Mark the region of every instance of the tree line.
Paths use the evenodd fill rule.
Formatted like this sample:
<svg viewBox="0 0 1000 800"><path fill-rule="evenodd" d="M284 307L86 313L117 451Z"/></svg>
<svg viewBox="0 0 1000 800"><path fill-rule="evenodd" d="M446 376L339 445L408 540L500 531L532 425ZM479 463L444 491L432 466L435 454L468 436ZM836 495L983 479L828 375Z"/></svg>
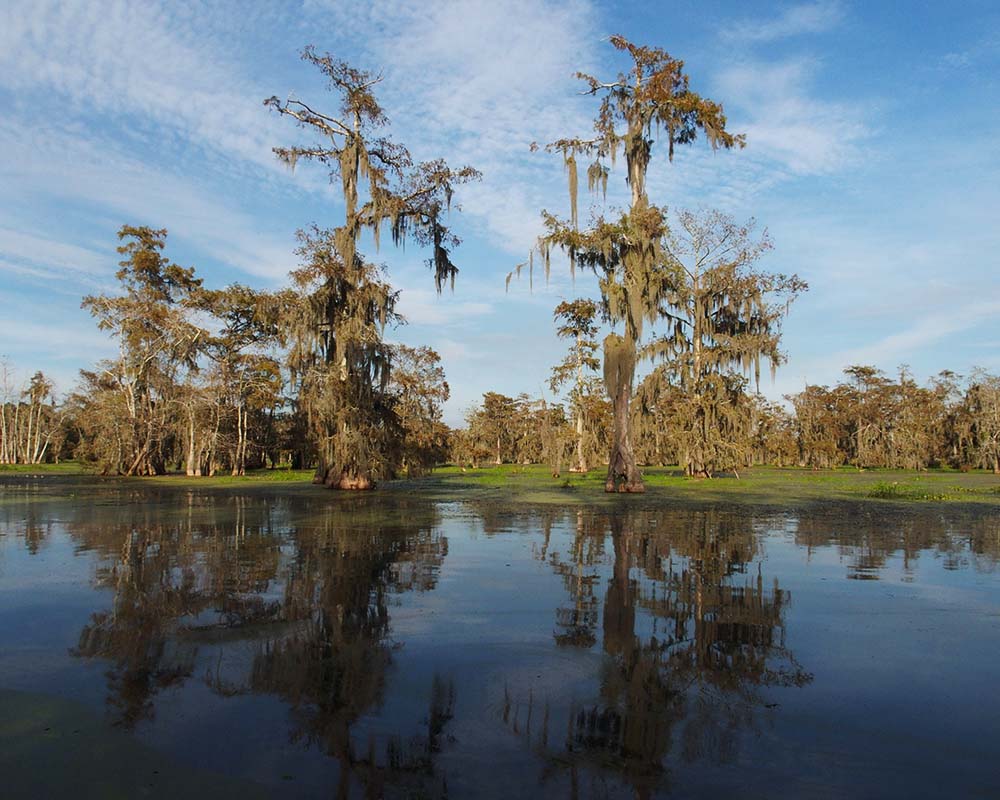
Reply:
<svg viewBox="0 0 1000 800"><path fill-rule="evenodd" d="M849 367L850 380L833 388L810 386L788 399L792 410L764 401L758 393L762 364L773 372L784 360L780 323L807 284L797 276L769 272L760 265L773 245L766 232L715 210L671 210L649 198L646 178L654 153L672 163L676 148L704 138L712 149L742 149L746 137L729 131L722 105L693 91L682 60L614 35L610 40L626 68L610 80L577 74L597 108L591 133L559 139L540 148L562 157L568 180L568 216L542 211L542 233L527 258L508 275L507 284L540 263L548 277L554 253L564 254L571 272L590 272L596 279L597 297L563 302L555 310L556 334L570 346L548 382L565 404L488 392L461 431L448 431L441 413L450 391L435 351L390 343L385 332L403 323L386 270L364 256L361 238L378 250L386 228L397 248L409 241L425 249L437 292L455 284L458 268L451 257L460 240L449 225L454 192L482 176L472 167L451 168L443 159L415 162L407 148L383 133L389 121L374 92L382 78L307 46L301 57L321 72L336 102L328 112L295 97L265 99L264 105L302 130L312 141L273 149L289 168L311 161L327 171L344 211L332 227L313 225L298 233L300 265L280 291L262 291L238 284L208 289L194 271L165 258L166 230L127 225L120 229L118 293L85 297L82 304L117 345L118 355L81 372L78 388L59 405L41 372L20 393L6 389L0 417L0 459L30 463L72 455L110 474L157 475L176 468L196 477L280 463L316 467L315 482L342 489L364 489L401 474L417 475L448 459L463 463L546 462L557 472L606 466L608 492L642 492L641 464L681 464L689 475L708 476L758 463L922 467L944 464L1000 470L999 379L978 371L965 383L945 372L929 387L918 387L907 372L892 380L871 366ZM621 165L629 198L624 208L607 204L608 180ZM590 217L581 224L578 197L581 165L592 200ZM602 323L612 331L597 341Z"/></svg>
<svg viewBox="0 0 1000 800"><path fill-rule="evenodd" d="M300 467L322 463L324 440L310 434L324 424L312 404L316 371L302 375L303 345L288 322L312 311L314 293L293 289L265 293L237 284L221 289L207 289L192 268L182 268L165 258L166 231L126 226L121 229L120 294L85 297L83 304L118 344L118 354L81 371L77 388L59 403L52 394L52 383L38 372L22 391L12 391L9 368L4 371L5 396L0 409L0 449L5 463L32 463L73 457L108 474L150 476L178 470L192 476L211 476L223 471L239 476L251 468L287 463ZM381 461L373 467L379 477L419 473L446 459L447 429L441 421L441 405L450 395L438 355L431 348L379 343L393 367L391 378L377 386L381 427L395 437L378 451ZM338 384L346 384L351 375L350 364L336 363ZM315 240L304 234L303 251L313 257Z"/></svg>
<svg viewBox="0 0 1000 800"><path fill-rule="evenodd" d="M870 365L853 365L844 370L845 378L834 386L808 385L800 392L784 396L787 404L774 402L749 389L749 380L738 375L725 377L730 384L714 425L702 425L694 399L677 383L660 384L661 376L651 372L641 381L632 399L631 426L637 463L646 466L678 466L691 476L711 477L722 472L736 473L757 465L827 469L843 467L919 470L931 468L986 469L1000 475L1000 377L977 368L967 379L945 370L921 387L905 366L895 378ZM453 433L452 461L470 468L500 463L549 465L554 475L606 466L613 421L611 404L602 386L578 399L571 396L564 405L522 395L513 398L491 391L467 415L467 427Z"/></svg>

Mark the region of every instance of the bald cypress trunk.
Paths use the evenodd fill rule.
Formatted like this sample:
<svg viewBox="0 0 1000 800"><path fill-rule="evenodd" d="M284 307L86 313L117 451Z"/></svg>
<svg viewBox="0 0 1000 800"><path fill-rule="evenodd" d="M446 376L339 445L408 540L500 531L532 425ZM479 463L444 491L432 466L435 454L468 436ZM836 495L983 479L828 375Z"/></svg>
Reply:
<svg viewBox="0 0 1000 800"><path fill-rule="evenodd" d="M607 479L605 488L606 492L643 493L645 489L641 474L638 470L631 442L628 420L631 386L623 384L613 399L614 419L614 427Z"/></svg>
<svg viewBox="0 0 1000 800"><path fill-rule="evenodd" d="M625 338L612 334L605 339L604 350L605 384L612 401L613 409L613 433L605 492L640 493L646 490L637 466L631 442L629 410L635 369L636 356L635 337L627 333Z"/></svg>

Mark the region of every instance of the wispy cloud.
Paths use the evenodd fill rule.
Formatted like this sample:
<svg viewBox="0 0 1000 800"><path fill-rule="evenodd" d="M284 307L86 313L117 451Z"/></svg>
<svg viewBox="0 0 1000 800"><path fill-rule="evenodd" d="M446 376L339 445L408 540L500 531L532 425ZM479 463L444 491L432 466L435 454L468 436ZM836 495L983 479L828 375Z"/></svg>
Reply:
<svg viewBox="0 0 1000 800"><path fill-rule="evenodd" d="M776 16L766 19L746 18L727 25L721 30L721 35L725 41L743 43L767 43L786 38L829 31L839 25L845 17L842 5L834 0L821 0L817 2L788 6Z"/></svg>
<svg viewBox="0 0 1000 800"><path fill-rule="evenodd" d="M1000 32L994 29L981 36L966 48L949 52L942 58L942 66L950 70L964 70L995 62L1000 58Z"/></svg>
<svg viewBox="0 0 1000 800"><path fill-rule="evenodd" d="M746 131L751 150L793 175L829 173L846 166L858 155L859 145L870 133L863 104L832 101L818 96L813 84L822 69L822 62L814 57L800 55L792 58L767 58L757 46L795 37L828 32L839 27L846 17L843 5L835 0L820 0L816 2L788 6L775 16L764 18L746 18L724 25L719 35L727 48L736 48L736 60L717 74L718 91L733 111L732 120Z"/></svg>
<svg viewBox="0 0 1000 800"><path fill-rule="evenodd" d="M911 358L918 350L939 342L961 332L972 329L1000 314L1000 300L977 300L960 307L922 315L916 322L871 344L834 355L833 359L846 364L869 363L884 365L895 360Z"/></svg>
<svg viewBox="0 0 1000 800"><path fill-rule="evenodd" d="M148 3L113 0L98 3L81 0L34 0L6 3L0 27L0 85L28 99L52 92L63 101L65 112L131 120L129 135L169 148L175 135L242 165L246 161L272 170L275 166L270 149L276 126L259 107L265 90L238 76L251 72L231 58L220 37L212 36L213 7L193 1L156 7ZM247 9L244 23L255 14Z"/></svg>
<svg viewBox="0 0 1000 800"><path fill-rule="evenodd" d="M250 214L237 208L219 189L204 185L197 177L179 175L138 159L99 136L69 136L65 130L37 125L27 130L16 124L0 124L0 146L9 158L3 176L12 197L42 196L50 203L54 200L74 202L86 207L90 214L101 211L121 222L162 226L234 270L275 280L282 278L294 264L291 233L286 238L271 232ZM9 231L0 233L0 252L40 267L72 272L112 274L116 259L111 246L103 253L68 243L59 243Z"/></svg>
<svg viewBox="0 0 1000 800"><path fill-rule="evenodd" d="M493 312L493 304L479 301L466 301L444 295L439 295L431 289L405 288L401 292L398 310L408 322L417 325L430 325L439 327L463 323L471 318L479 320Z"/></svg>
<svg viewBox="0 0 1000 800"><path fill-rule="evenodd" d="M969 351L960 346L957 339L987 324L1000 313L1000 300L974 300L957 307L925 314L909 324L893 325L897 329L867 343L818 355L792 357L788 365L782 368L773 387L762 386L766 394L778 398L781 394L798 392L807 384L832 385L843 378L843 369L854 364L874 365L889 371L902 363L921 366L924 375L928 376L946 368L962 371L990 361L972 350L977 347L974 340L962 343ZM946 342L954 343L947 360L927 360L927 353L939 353Z"/></svg>
<svg viewBox="0 0 1000 800"><path fill-rule="evenodd" d="M111 274L110 261L105 254L46 236L8 228L0 228L0 269L45 280L50 286L53 278L59 278L68 273L81 284L97 285Z"/></svg>
<svg viewBox="0 0 1000 800"><path fill-rule="evenodd" d="M821 65L805 58L776 63L748 60L721 71L716 81L721 96L737 98L737 104L747 135L749 152L763 155L796 174L828 173L846 166L858 155L860 144L871 134L862 107L817 98L811 88L811 82Z"/></svg>

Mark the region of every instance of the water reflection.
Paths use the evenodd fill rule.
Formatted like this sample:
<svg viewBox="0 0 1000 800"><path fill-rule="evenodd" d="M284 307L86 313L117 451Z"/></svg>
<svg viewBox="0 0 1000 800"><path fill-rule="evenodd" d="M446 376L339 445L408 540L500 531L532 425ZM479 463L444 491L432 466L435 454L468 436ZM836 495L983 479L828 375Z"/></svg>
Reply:
<svg viewBox="0 0 1000 800"><path fill-rule="evenodd" d="M276 520L238 501L231 521L198 522L192 506L183 522L168 525L141 518L100 526L79 523L71 528L81 547L116 554L97 571L96 584L114 591L111 609L94 614L73 655L108 660L108 704L115 721L126 726L153 719L154 695L193 677L196 663L208 663L203 680L220 696L272 695L290 706L294 740L319 748L340 764L339 796L348 796L353 781L379 794L389 778L431 778L444 727L454 714L455 685L435 675L423 735L357 738L354 723L382 703L395 643L391 640L390 596L404 592L433 590L449 547L432 512L417 523L386 525L378 513L326 516L276 535ZM596 694L559 709L546 706L533 734L534 699L508 695L503 719L517 735L540 736L535 751L555 769L567 770L573 786L580 770L611 771L626 777L639 796L650 796L661 784L666 758L678 747L684 759L732 760L741 728L753 725L760 687L803 685L811 679L786 646L783 615L792 598L774 579L765 582L757 528L744 517L710 512L675 513L660 519L647 513L587 514L529 516L514 524L483 515L485 531L542 532L536 552L560 578L569 600L555 609L554 642L561 647L600 647L605 657ZM254 642L249 662L227 656L225 642L237 638ZM552 550L553 529L573 531L566 557ZM556 721L568 731L563 741L548 732Z"/></svg>
<svg viewBox="0 0 1000 800"><path fill-rule="evenodd" d="M886 514L848 507L833 513L801 515L794 522L794 542L810 552L816 549L835 547L846 567L846 577L855 580L879 580L891 560L900 556L905 574L912 574L922 556L941 559L945 569L954 570L970 568L983 572L994 572L1000 552L1000 516L993 513L958 515L935 512Z"/></svg>
<svg viewBox="0 0 1000 800"><path fill-rule="evenodd" d="M340 763L340 796L349 797L352 784L361 783L369 796L380 796L388 779L433 778L433 760L444 726L454 713L455 689L445 678L436 675L429 689L429 706L422 736L387 736L384 741L355 742L351 727L364 714L380 705L393 650L389 609L394 593L433 590L448 541L438 530L434 508L398 509L388 515L368 506L346 513L322 514L305 525L276 520L272 505L237 498L230 507L187 508L181 520L167 524L152 521L160 516L145 509L107 525L78 520L68 527L82 550L95 550L109 558L96 569L95 584L114 593L110 609L94 613L71 654L83 658L108 660L107 704L114 723L127 727L154 720L154 695L194 677L197 663L204 669L204 682L220 696L274 695L291 707L292 739L319 748ZM249 660L231 652L234 641L252 643Z"/></svg>
<svg viewBox="0 0 1000 800"><path fill-rule="evenodd" d="M737 764L749 741L770 725L788 695L810 687L818 663L799 663L787 620L795 605L787 573L779 574L767 551L777 538L807 555L836 551L846 578L879 579L895 559L911 575L922 558L938 558L946 569L994 570L1000 546L1000 524L988 515L958 521L932 515L895 519L891 527L878 517L779 516L715 510L642 511L537 509L516 514L490 503L444 506L398 498L354 501L119 492L83 504L50 507L27 496L0 505L0 533L18 537L33 559L45 557L47 543L66 531L75 553L93 558L92 585L103 598L69 651L76 662L102 665L107 712L114 724L140 732L156 727L164 698L207 692L219 703L278 701L288 714L283 734L297 747L330 765L331 785L323 796L445 796L456 772L482 766L476 743L519 768L530 791L579 796L651 796L677 786L680 768L699 763L715 767ZM485 562L491 575L504 572L499 539L530 544L517 574L536 601L521 624L527 636L539 620L551 633L543 661L552 672L571 664L562 687L517 674L521 654L496 666L504 675L502 704L491 705L486 676L444 647L411 679L398 665L415 628L398 633L399 610L423 595L440 595L456 537L461 536L465 562ZM472 602L485 587L460 581L460 570L447 591L448 605L426 637L450 635L463 623L463 602ZM514 596L494 588L490 613L502 614Z"/></svg>
<svg viewBox="0 0 1000 800"><path fill-rule="evenodd" d="M666 757L675 749L684 760L709 759L719 764L733 760L740 728L753 725L755 709L765 704L758 691L761 686L803 686L812 679L786 646L783 616L792 599L775 579L766 586L759 555L759 531L743 517L715 512L677 512L660 519L647 513L619 513L606 516L578 514L567 559L550 552L547 538L539 553L562 578L571 602L556 611L555 643L590 648L597 640L599 624L604 659L597 693L562 709L544 708L542 728L532 743L535 751L549 763L548 777L559 771L568 772L572 797L585 785L597 785L601 772L619 773L639 797L650 797L664 785ZM505 703L504 717L514 733L532 738L530 724L519 730L516 721L533 715L533 696L514 715ZM612 565L603 598L603 614L598 614L599 567L605 560L605 541L611 543ZM549 725L565 719L565 740L549 735Z"/></svg>

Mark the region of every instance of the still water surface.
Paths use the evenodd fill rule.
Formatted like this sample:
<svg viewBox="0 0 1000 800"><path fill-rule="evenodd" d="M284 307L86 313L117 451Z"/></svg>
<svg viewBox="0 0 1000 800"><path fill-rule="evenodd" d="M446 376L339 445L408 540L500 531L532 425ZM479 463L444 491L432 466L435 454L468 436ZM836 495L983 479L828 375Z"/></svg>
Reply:
<svg viewBox="0 0 1000 800"><path fill-rule="evenodd" d="M1000 519L988 512L841 509L777 514L751 510L515 507L486 502L435 503L393 492L350 499L321 492L276 496L158 490L8 478L0 482L0 791L4 797L716 797L1000 797Z"/></svg>

